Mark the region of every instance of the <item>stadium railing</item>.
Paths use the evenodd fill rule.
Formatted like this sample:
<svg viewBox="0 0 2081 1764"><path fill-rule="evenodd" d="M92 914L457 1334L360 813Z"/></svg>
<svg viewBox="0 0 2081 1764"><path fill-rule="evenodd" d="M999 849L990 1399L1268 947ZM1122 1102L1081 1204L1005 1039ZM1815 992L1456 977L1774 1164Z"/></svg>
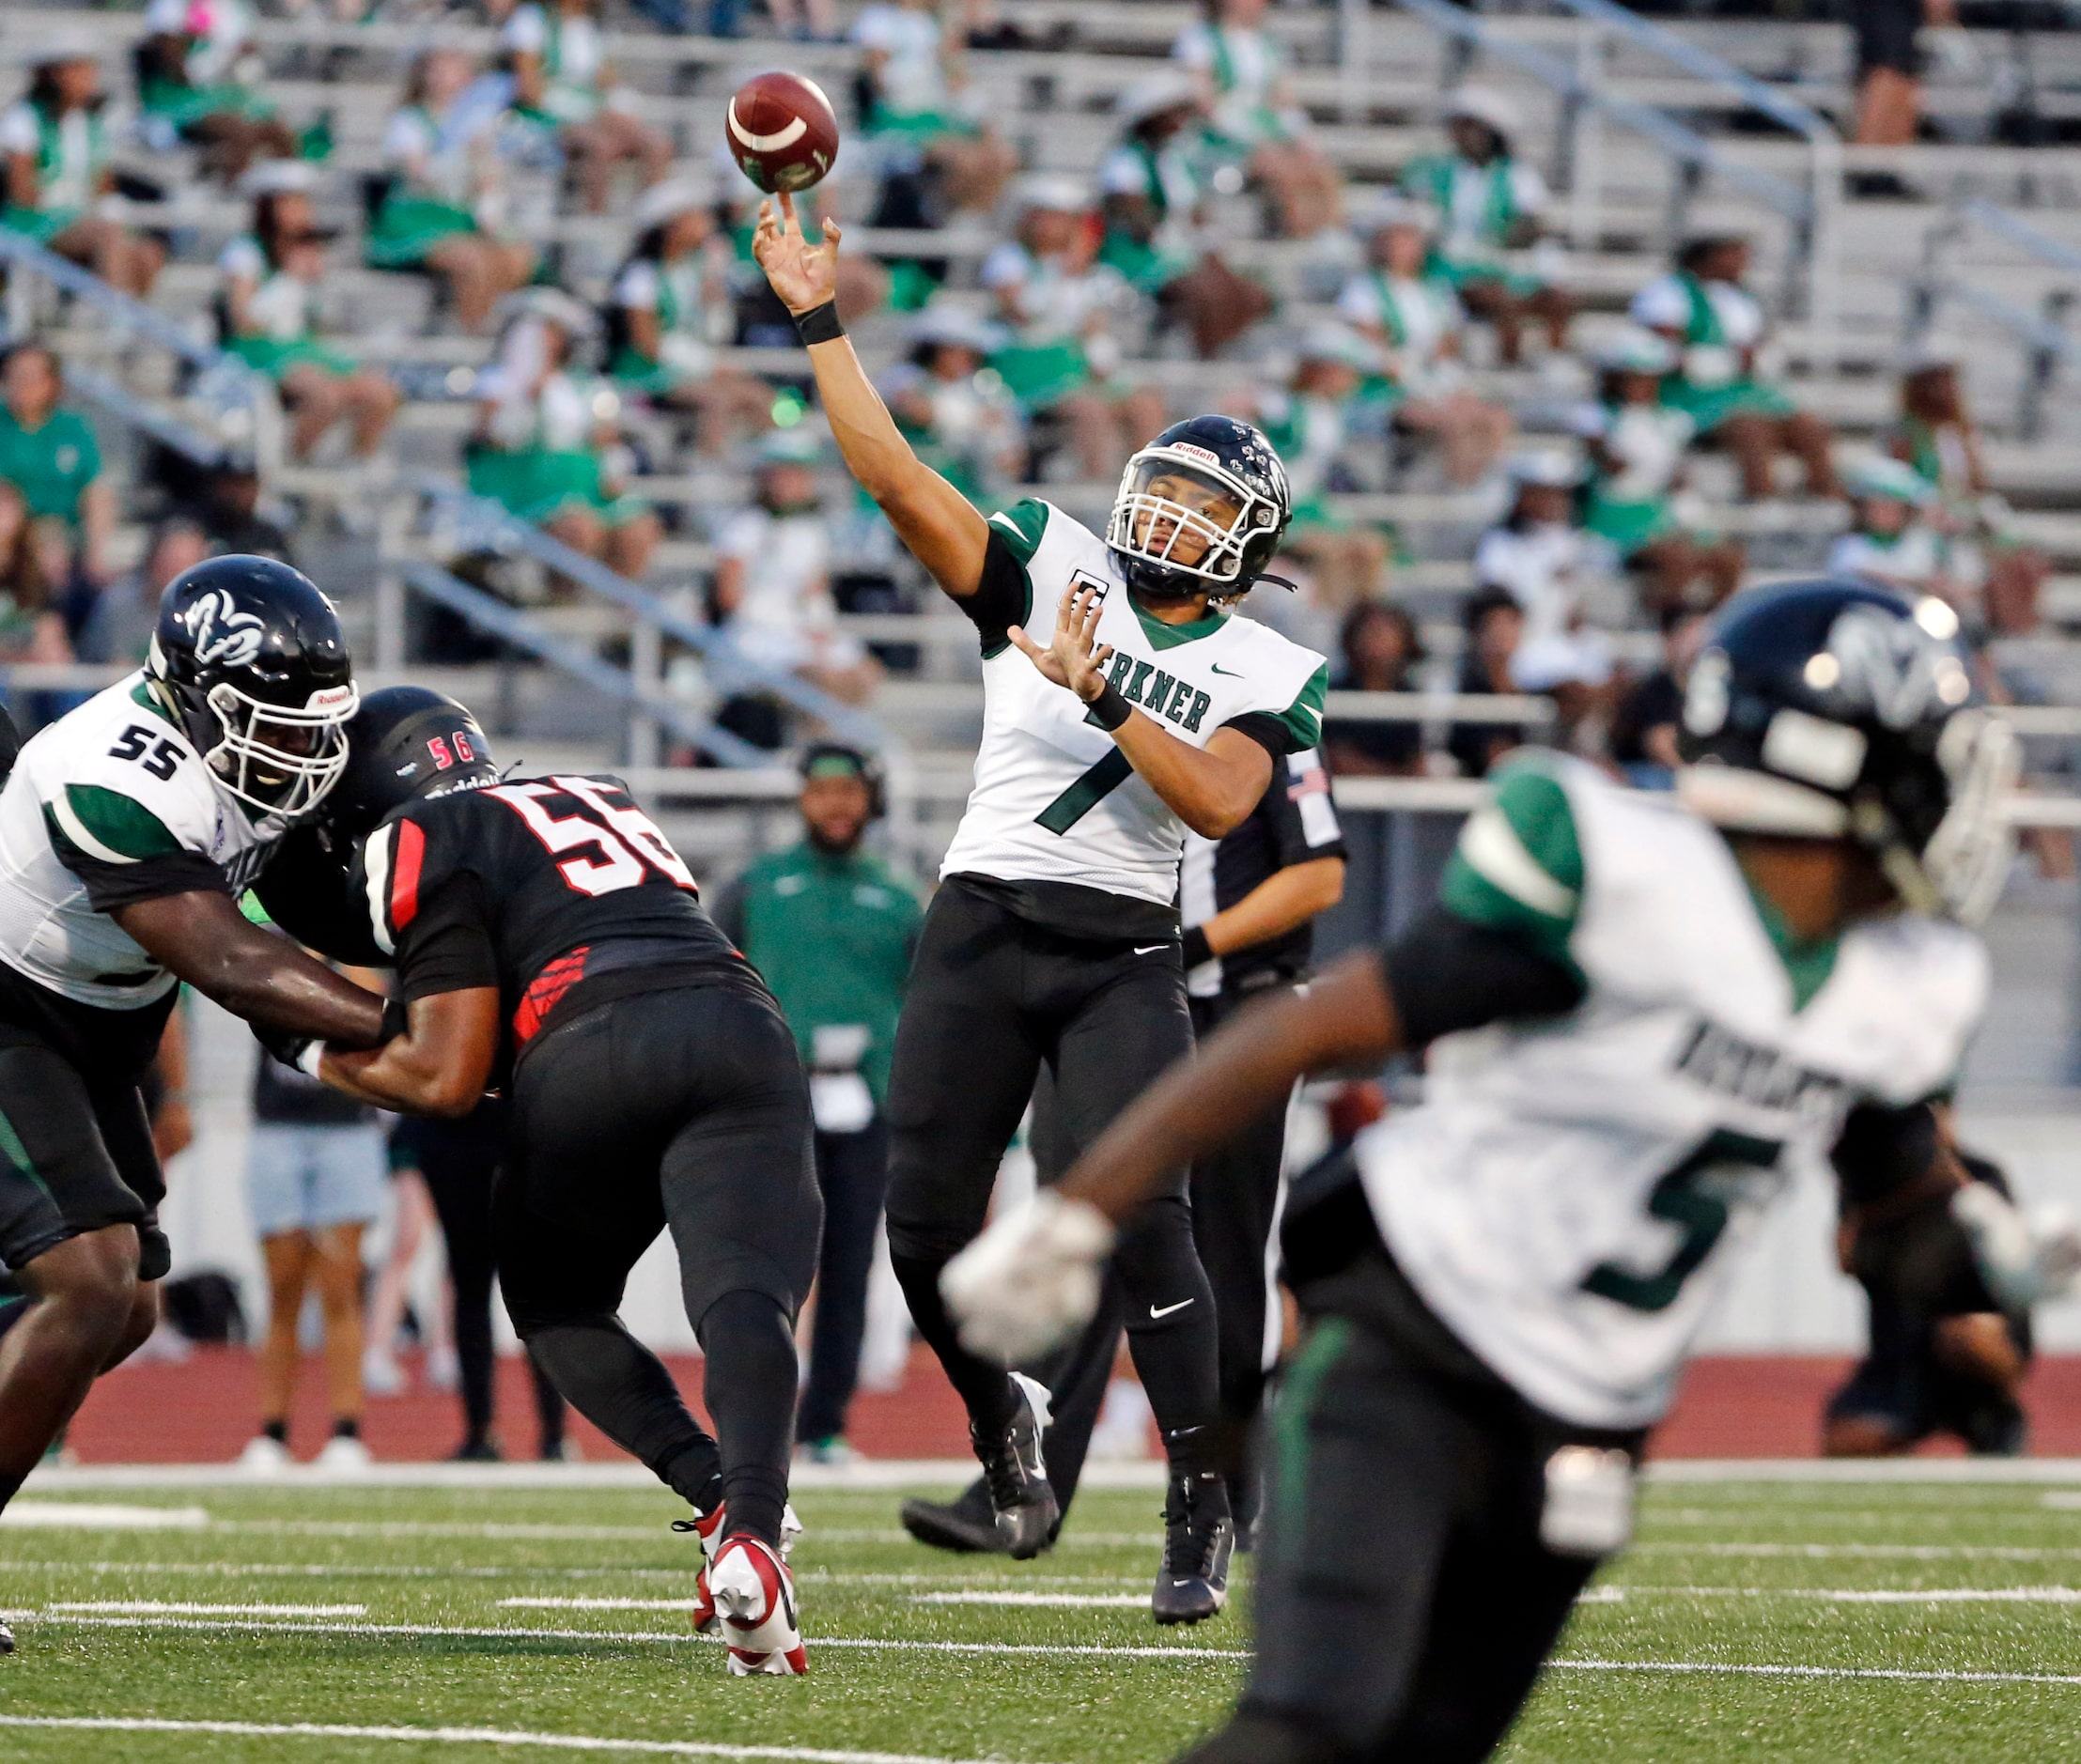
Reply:
<svg viewBox="0 0 2081 1764"><path fill-rule="evenodd" d="M0 227L0 262L7 267L6 325L8 335L26 335L35 329L34 283L39 282L100 314L119 342L145 341L172 354L183 366L188 401L210 413L214 461L241 453L266 470L281 457L281 411L270 381L236 357L191 334L179 323L11 228ZM139 424L170 440L158 420ZM194 427L178 418L167 418L184 428Z"/></svg>
<svg viewBox="0 0 2081 1764"><path fill-rule="evenodd" d="M400 581L412 591L462 616L472 627L541 660L625 707L632 723L668 731L729 767L765 766L771 755L702 718L691 706L619 670L580 645L545 631L522 613L426 560L401 559L392 565Z"/></svg>
<svg viewBox="0 0 2081 1764"><path fill-rule="evenodd" d="M1448 59L1446 83L1449 89L1478 55L1487 55L1546 86L1560 100L1565 117L1598 116L1638 135L1660 150L1670 165L1671 183L1663 225L1664 246L1671 252L1684 235L1693 202L1709 178L1749 198L1779 217L1792 232L1793 247L1787 254L1788 273L1797 275L1816 221L1811 193L1783 178L1745 163L1719 149L1710 140L1659 110L1602 89L1594 65L1582 57L1576 66L1504 34L1494 23L1444 0L1400 0L1400 8L1451 40L1458 53ZM1603 170L1592 133L1582 155L1558 168L1574 205L1573 224L1577 238L1596 238ZM1787 286L1794 310L1814 297L1810 264L1805 279ZM1557 141L1565 145L1571 131L1563 127Z"/></svg>
<svg viewBox="0 0 2081 1764"><path fill-rule="evenodd" d="M783 670L764 667L745 658L726 630L699 623L670 607L661 598L491 502L429 476L417 484L416 490L445 521L441 545L451 555L485 550L529 556L548 569L616 605L632 618L629 668L625 673L596 658L589 658L629 687L622 701L638 707L630 730L629 763L640 767L657 765L660 724L647 706L672 701L663 687L664 644L668 639L699 655L709 686L722 694L758 693L771 697L816 721L831 734L881 753L894 745L879 721ZM405 653L396 597L379 595L377 653L381 665L396 665ZM386 546L402 553L409 543L396 519L386 522ZM481 599L534 628L527 616L474 589ZM759 759L715 757L732 766L760 763L764 750L745 748Z"/></svg>
<svg viewBox="0 0 2081 1764"><path fill-rule="evenodd" d="M1586 39L1578 54L1588 62L1587 80L1601 81L1607 32L1642 52L1665 59L1697 80L1726 92L1806 142L1809 155L1808 210L1803 228L1795 230L1794 248L1787 266L1787 303L1805 262L1805 316L1815 335L1817 349L1825 363L1834 364L1840 306L1840 211L1842 195L1842 142L1834 125L1821 114L1703 47L1611 0L1551 0L1586 23ZM1570 152L1580 152L1579 134L1587 120L1586 107L1576 101L1563 120L1561 138L1574 143Z"/></svg>
<svg viewBox="0 0 2081 1764"><path fill-rule="evenodd" d="M2081 278L2081 252L1982 196L1956 201L1924 234L1919 269L1908 286L1902 339L1912 345L1934 331L1946 303L1964 307L2009 333L2024 352L2024 369L2018 387L2017 431L2027 441L2043 436L2046 403L2061 365L2081 358L2081 343L2064 328L2080 290L2071 285L2056 285L2042 295L2036 313L1964 278L1956 267L1967 238L1977 230L2005 243L2040 268Z"/></svg>

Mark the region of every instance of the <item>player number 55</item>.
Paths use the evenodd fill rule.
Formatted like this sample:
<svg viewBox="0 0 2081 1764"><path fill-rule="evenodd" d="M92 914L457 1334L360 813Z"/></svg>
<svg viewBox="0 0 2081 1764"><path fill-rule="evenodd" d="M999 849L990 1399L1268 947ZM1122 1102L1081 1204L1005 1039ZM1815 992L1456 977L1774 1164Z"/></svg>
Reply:
<svg viewBox="0 0 2081 1764"><path fill-rule="evenodd" d="M156 736L149 729L135 724L127 727L109 751L111 757L140 762L148 773L162 781L171 780L178 766L180 756L179 749L166 736Z"/></svg>

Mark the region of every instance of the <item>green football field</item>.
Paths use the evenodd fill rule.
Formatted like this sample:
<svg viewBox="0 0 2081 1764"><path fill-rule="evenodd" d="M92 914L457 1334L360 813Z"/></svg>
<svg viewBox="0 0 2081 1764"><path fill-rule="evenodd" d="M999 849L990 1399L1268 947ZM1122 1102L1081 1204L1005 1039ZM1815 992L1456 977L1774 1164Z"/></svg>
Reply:
<svg viewBox="0 0 2081 1764"><path fill-rule="evenodd" d="M30 1764L332 1764L344 1759L456 1764L576 1751L623 1756L1120 1764L1166 1758L1219 1717L1243 1674L1250 1634L1240 1611L1188 1632L1157 1632L1144 1615L1157 1531L1155 1493L1086 1492L1061 1548L1027 1566L929 1554L896 1530L893 1492L806 1492L798 1501L809 1529L795 1556L813 1666L806 1680L728 1680L720 1649L686 1629L692 1543L669 1532L670 1497L636 1489L260 1487L223 1484L29 1491L0 1533L0 1608L13 1614L23 1648L0 1666L0 1758ZM1660 1482L1645 1494L1639 1543L1593 1587L1507 1755L1514 1760L2034 1759L2081 1756L2081 1472L2073 1485L1735 1480Z"/></svg>

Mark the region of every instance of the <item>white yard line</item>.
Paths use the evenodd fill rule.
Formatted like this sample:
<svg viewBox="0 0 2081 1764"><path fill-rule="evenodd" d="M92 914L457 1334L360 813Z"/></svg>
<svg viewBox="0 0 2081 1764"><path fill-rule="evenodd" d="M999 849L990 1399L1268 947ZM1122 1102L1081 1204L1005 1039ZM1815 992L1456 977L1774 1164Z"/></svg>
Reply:
<svg viewBox="0 0 2081 1764"><path fill-rule="evenodd" d="M1559 1670L1685 1674L1833 1680L1876 1680L1911 1682L2014 1684L2081 1687L2081 1676L1994 1671L1834 1667L1796 1664L1744 1664L1702 1662L1616 1661L1579 1657L1551 1660L1548 1667Z"/></svg>
<svg viewBox="0 0 2081 1764"><path fill-rule="evenodd" d="M613 1738L470 1727L427 1728L311 1723L282 1724L103 1717L0 1716L0 1727L134 1733L205 1734L236 1737L341 1739L427 1744L481 1745L753 1760L795 1760L801 1764L960 1764L964 1761L924 1755L678 1741Z"/></svg>
<svg viewBox="0 0 2081 1764"><path fill-rule="evenodd" d="M1981 1603L2071 1605L2081 1602L2081 1587L2036 1586L1996 1588L1810 1588L1747 1586L1671 1586L1623 1584L1596 1588L1584 1595L1584 1602L1620 1602L1629 1599L1675 1598L1786 1599L1825 1602L1875 1604Z"/></svg>
<svg viewBox="0 0 2081 1764"><path fill-rule="evenodd" d="M201 1529L211 1524L208 1510L199 1507L174 1508L131 1505L16 1499L0 1512L0 1527L15 1528L142 1529Z"/></svg>
<svg viewBox="0 0 2081 1764"><path fill-rule="evenodd" d="M631 1598L546 1597L514 1597L497 1601L500 1609L525 1609L684 1612L693 1610L697 1602L691 1599L669 1600L649 1600Z"/></svg>
<svg viewBox="0 0 2081 1764"><path fill-rule="evenodd" d="M1625 1553L1628 1556L1645 1554L1699 1555L1757 1558L1962 1560L2081 1560L2081 1549L2027 1546L1877 1544L1828 1544L1765 1541L1681 1542L1654 1540L1632 1544Z"/></svg>
<svg viewBox="0 0 2081 1764"><path fill-rule="evenodd" d="M0 1558L0 1572L104 1575L160 1574L222 1578L536 1580L691 1580L698 1564L671 1568L635 1566L593 1568L319 1563L243 1563L222 1561L54 1561ZM1035 1575L984 1569L902 1572L853 1571L798 1566L799 1586L974 1586L988 1583L1027 1587L1107 1586L1123 1588L1142 1586L1144 1577L1104 1573Z"/></svg>
<svg viewBox="0 0 2081 1764"><path fill-rule="evenodd" d="M347 1637L382 1636L530 1641L539 1640L678 1645L706 1643L708 1639L688 1632L494 1627L349 1621L226 1619L147 1616L82 1616L48 1611L18 1610L8 1614L13 1620L72 1626L167 1631L324 1634ZM1038 1657L1071 1657L1238 1662L1251 1657L1247 1650L1201 1648L1001 1643L813 1636L805 1638L809 1647L861 1650Z"/></svg>
<svg viewBox="0 0 2081 1764"><path fill-rule="evenodd" d="M909 1596L909 1602L938 1605L971 1605L1064 1608L1148 1608L1148 1593L1095 1595L1041 1592L978 1590L914 1593Z"/></svg>
<svg viewBox="0 0 2081 1764"><path fill-rule="evenodd" d="M1851 1460L1658 1460L1646 1464L1644 1475L1652 1484L1789 1483L1987 1484L2081 1484L2081 1459L1910 1458Z"/></svg>
<svg viewBox="0 0 2081 1764"><path fill-rule="evenodd" d="M322 1471L314 1463L299 1463L278 1474L259 1478L231 1463L132 1464L39 1468L27 1485L34 1493L219 1488L395 1488L532 1490L656 1490L656 1476L640 1464L619 1457L594 1462L482 1464L378 1462L349 1471ZM966 1486L978 1475L974 1460L864 1460L844 1466L800 1466L791 1471L791 1486L799 1492L950 1493ZM1143 1490L1164 1488L1167 1475L1162 1462L1093 1462L1086 1464L1080 1485L1087 1488Z"/></svg>
<svg viewBox="0 0 2081 1764"><path fill-rule="evenodd" d="M96 1601L92 1602L54 1602L43 1608L54 1614L100 1614L139 1616L162 1615L179 1616L295 1617L365 1617L368 1609L362 1603L318 1604L229 1603L146 1601Z"/></svg>

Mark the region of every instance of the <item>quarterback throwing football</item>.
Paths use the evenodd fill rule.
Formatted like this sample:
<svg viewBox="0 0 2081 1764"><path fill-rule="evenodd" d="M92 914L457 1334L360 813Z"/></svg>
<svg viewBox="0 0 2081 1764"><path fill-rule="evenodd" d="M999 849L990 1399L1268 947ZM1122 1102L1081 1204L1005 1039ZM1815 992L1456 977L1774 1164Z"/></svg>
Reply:
<svg viewBox="0 0 2081 1764"><path fill-rule="evenodd" d="M808 242L786 196L764 206L753 249L808 347L821 398L847 468L981 636L986 709L974 784L925 921L894 1051L888 1110L893 1145L887 1220L893 1262L914 1319L965 1401L1004 1547L1017 1557L1047 1548L1060 1517L1040 1454L1047 1393L960 1346L939 1292L941 1269L983 1228L999 1163L1046 1060L1054 1074L1068 1148L1079 1151L1190 1044L1176 902L1180 856L1188 830L1221 838L1262 799L1276 758L1317 745L1327 673L1322 658L1227 609L1252 586L1275 552L1292 511L1284 470L1261 432L1223 417L1202 417L1170 427L1131 459L1103 538L1046 502L1031 499L987 519L913 454L864 374L834 315L837 227ZM1132 1350L1165 1439L1171 1473L1166 1555L1152 1605L1158 1621L1197 1621L1221 1607L1233 1526L1215 1451L1217 1333L1212 1294L1194 1246L1182 1158L1144 1198L1119 1246Z"/></svg>
<svg viewBox="0 0 2081 1764"><path fill-rule="evenodd" d="M1743 1239L1797 1168L1831 1161L1864 1256L1883 1261L1933 1315L2027 1299L2071 1275L2072 1235L2042 1240L1997 1197L1966 1182L1937 1137L1927 1100L1950 1082L1986 998L1985 950L1965 924L2000 886L2008 849L1999 809L2013 761L2006 729L1974 707L1949 608L1845 581L1809 581L1757 591L1730 603L1688 685L1676 799L1623 790L1585 764L1552 756L1514 766L1465 828L1436 905L1391 948L1351 957L1309 992L1243 1014L1128 1112L1056 1189L992 1228L946 1275L968 1340L1003 1353L1037 1352L1089 1313L1105 1236L1181 1160L1202 1156L1283 1100L1297 1075L1429 1047L1428 1092L1296 1182L1285 1220L1285 1267L1311 1324L1281 1394L1257 1593L1257 1657L1235 1723L1189 1755L1194 1764L1338 1764L1486 1757L1510 1725L1586 1578L1628 1538L1633 1467Z"/></svg>

